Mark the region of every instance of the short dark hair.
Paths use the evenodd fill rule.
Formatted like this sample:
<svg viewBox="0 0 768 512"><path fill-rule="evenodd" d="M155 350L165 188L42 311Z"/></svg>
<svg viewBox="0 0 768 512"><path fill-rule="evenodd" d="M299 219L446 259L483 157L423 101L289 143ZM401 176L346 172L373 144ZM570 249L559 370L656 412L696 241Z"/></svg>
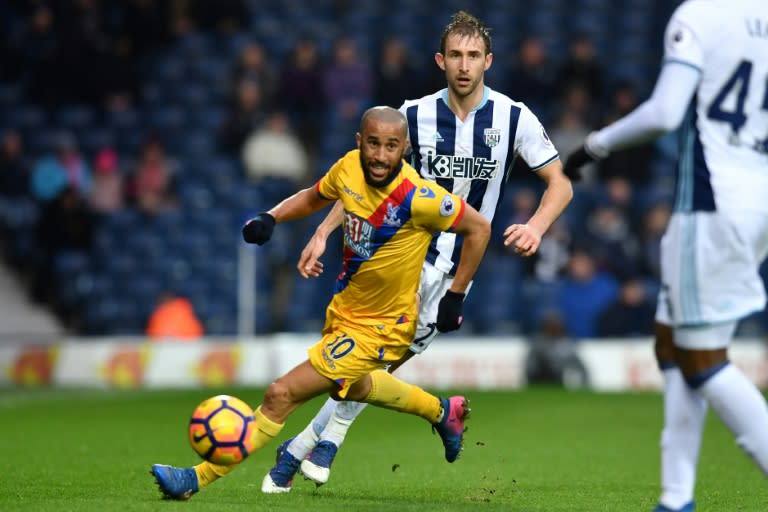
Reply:
<svg viewBox="0 0 768 512"><path fill-rule="evenodd" d="M452 15L451 21L444 29L441 37L440 46L440 52L445 54L445 46L448 35L457 34L464 37L470 37L479 36L483 39L486 49L486 54L491 53L492 49L491 34L490 36L491 29L485 25L482 21L465 11L461 10Z"/></svg>

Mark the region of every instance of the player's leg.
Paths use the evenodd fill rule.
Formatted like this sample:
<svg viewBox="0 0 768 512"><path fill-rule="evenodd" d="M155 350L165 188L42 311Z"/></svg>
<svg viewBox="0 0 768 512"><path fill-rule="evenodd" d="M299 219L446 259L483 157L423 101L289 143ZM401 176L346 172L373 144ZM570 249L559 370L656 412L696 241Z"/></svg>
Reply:
<svg viewBox="0 0 768 512"><path fill-rule="evenodd" d="M330 468L353 422L368 404L352 401L339 402L332 414L328 416L327 424L316 440L316 445L305 460L302 456L301 469L304 476L318 485L326 483L330 476ZM419 313L416 334L408 351L398 360L391 363L388 368L389 373L393 373L416 354L423 353L438 333L434 324L436 318L439 301L451 284L452 278L425 261L422 270L419 291L416 296L419 308ZM307 437L312 434L307 431Z"/></svg>
<svg viewBox="0 0 768 512"><path fill-rule="evenodd" d="M694 345L700 346L703 334L700 329L676 329L675 338L681 338L678 344L678 360L689 386L697 390L705 398L712 409L735 437L738 445L756 464L763 473L768 477L768 405L759 389L736 367L728 361L725 347L710 350L684 347ZM736 327L735 322L706 329L712 336L712 341L726 337L730 339Z"/></svg>
<svg viewBox="0 0 768 512"><path fill-rule="evenodd" d="M659 511L665 506L669 510L679 510L693 501L697 465L706 415L706 401L695 392L688 387L676 362L672 328L657 322L655 328L655 347L656 359L663 374L664 384L664 423L661 439L661 480L662 490Z"/></svg>
<svg viewBox="0 0 768 512"><path fill-rule="evenodd" d="M350 388L349 397L384 408L422 417L430 423L442 439L445 450L445 457L448 462L454 462L458 457L463 445L464 422L470 411L467 400L462 396L455 396L448 398L441 398L427 392L418 386L403 381L382 369L370 373L366 378L362 379Z"/></svg>
<svg viewBox="0 0 768 512"><path fill-rule="evenodd" d="M256 424L254 452L259 450L276 436L282 429L285 420L295 409L308 400L332 389L335 384L329 379L319 374L312 366L309 361L305 361L271 384L265 393L263 403L255 409ZM227 466L219 465L205 461L191 468L175 468L171 466L157 465L152 466L152 473L166 498L175 499L187 499L193 494L235 469L236 465Z"/></svg>

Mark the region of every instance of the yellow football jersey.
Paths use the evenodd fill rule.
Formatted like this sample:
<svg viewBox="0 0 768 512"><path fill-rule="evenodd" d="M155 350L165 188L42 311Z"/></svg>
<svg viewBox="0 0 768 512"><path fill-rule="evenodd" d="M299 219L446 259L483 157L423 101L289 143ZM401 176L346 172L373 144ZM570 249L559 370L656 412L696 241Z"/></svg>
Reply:
<svg viewBox="0 0 768 512"><path fill-rule="evenodd" d="M432 236L439 231L450 231L462 217L466 206L463 200L435 183L423 179L414 168L404 162L393 180L385 186L378 188L366 185L359 150L353 150L337 161L316 184L316 189L321 196L330 200L340 199L344 206L344 244L343 269L336 282L333 299L328 307L336 317L363 324L389 324L415 321L417 313L415 298L421 270Z"/></svg>

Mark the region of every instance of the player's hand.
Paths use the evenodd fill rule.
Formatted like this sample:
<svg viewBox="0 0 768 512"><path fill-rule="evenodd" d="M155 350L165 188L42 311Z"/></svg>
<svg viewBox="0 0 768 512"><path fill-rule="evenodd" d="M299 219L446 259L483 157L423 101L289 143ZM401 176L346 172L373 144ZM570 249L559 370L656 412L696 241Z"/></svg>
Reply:
<svg viewBox="0 0 768 512"><path fill-rule="evenodd" d="M513 246L515 253L523 257L529 257L535 254L540 246L542 235L533 227L528 224L512 224L504 230L504 246Z"/></svg>
<svg viewBox="0 0 768 512"><path fill-rule="evenodd" d="M448 290L440 301L438 307L436 327L439 332L448 332L458 330L463 322L463 302L465 295L464 293L458 293Z"/></svg>
<svg viewBox="0 0 768 512"><path fill-rule="evenodd" d="M302 251L297 267L299 273L303 278L318 277L324 271L324 264L318 260L326 250L326 238L315 233L306 245Z"/></svg>
<svg viewBox="0 0 768 512"><path fill-rule="evenodd" d="M270 213L262 212L252 219L251 219L242 227L242 235L245 242L250 243L254 243L258 245L262 245L270 239L273 233L275 224L275 219Z"/></svg>
<svg viewBox="0 0 768 512"><path fill-rule="evenodd" d="M571 181L576 182L580 181L582 177L580 170L581 167L591 162L595 161L595 157L590 154L586 149L584 145L582 145L568 156L564 165L563 170L564 173Z"/></svg>

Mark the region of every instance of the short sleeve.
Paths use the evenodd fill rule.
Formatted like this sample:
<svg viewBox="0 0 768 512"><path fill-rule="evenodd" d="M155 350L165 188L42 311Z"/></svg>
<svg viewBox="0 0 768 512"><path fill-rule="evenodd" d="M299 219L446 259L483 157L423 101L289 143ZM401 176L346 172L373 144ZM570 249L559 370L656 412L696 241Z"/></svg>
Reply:
<svg viewBox="0 0 768 512"><path fill-rule="evenodd" d="M701 70L704 66L706 33L712 29L712 19L716 16L708 10L707 2L686 2L677 8L666 27L664 39L664 60L686 64Z"/></svg>
<svg viewBox="0 0 768 512"><path fill-rule="evenodd" d="M535 115L530 109L523 105L520 114L515 142L515 151L528 165L533 170L537 170L556 160L559 156L557 151L543 126Z"/></svg>
<svg viewBox="0 0 768 512"><path fill-rule="evenodd" d="M325 199L330 200L335 200L339 199L340 182L341 182L340 176L343 166L344 159L342 158L337 161L316 184L315 187L316 191Z"/></svg>
<svg viewBox="0 0 768 512"><path fill-rule="evenodd" d="M463 215L466 205L463 199L449 192L435 183L424 181L420 185L414 196L412 203L412 213L411 217L414 224L432 231L448 231L458 223Z"/></svg>

